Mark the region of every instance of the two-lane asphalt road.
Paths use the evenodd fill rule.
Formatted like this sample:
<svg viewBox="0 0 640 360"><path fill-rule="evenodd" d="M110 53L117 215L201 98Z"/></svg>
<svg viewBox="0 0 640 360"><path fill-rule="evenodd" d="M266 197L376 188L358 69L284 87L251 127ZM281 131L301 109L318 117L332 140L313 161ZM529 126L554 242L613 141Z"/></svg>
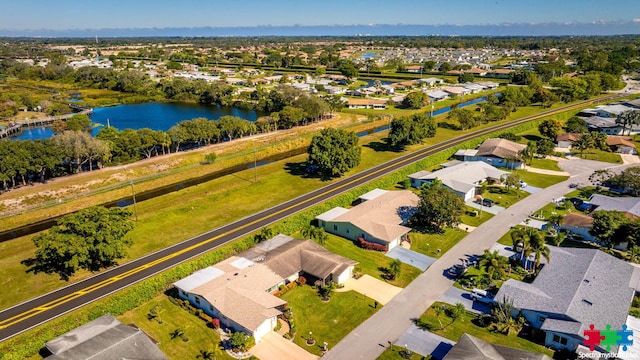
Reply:
<svg viewBox="0 0 640 360"><path fill-rule="evenodd" d="M471 139L560 112L587 105L588 101L548 111L543 113L487 128L446 141L406 155L336 182L301 196L180 243L109 270L92 277L36 298L32 299L0 312L0 341L4 340L126 287L192 258L223 245L233 240L247 235L261 228L383 176L392 173L425 157L455 146Z"/></svg>

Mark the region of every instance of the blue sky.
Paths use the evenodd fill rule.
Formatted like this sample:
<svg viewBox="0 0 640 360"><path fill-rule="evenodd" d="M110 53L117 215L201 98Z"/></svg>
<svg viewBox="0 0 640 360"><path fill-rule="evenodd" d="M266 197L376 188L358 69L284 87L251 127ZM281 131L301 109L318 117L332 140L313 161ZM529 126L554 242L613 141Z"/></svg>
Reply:
<svg viewBox="0 0 640 360"><path fill-rule="evenodd" d="M481 25L509 23L564 23L571 22L588 23L595 22L640 21L640 0L508 0L491 1L475 0L296 0L171 0L8 0L0 0L0 29L8 30L133 28L218 27L317 25L386 24L408 24L431 25L447 24L466 25Z"/></svg>

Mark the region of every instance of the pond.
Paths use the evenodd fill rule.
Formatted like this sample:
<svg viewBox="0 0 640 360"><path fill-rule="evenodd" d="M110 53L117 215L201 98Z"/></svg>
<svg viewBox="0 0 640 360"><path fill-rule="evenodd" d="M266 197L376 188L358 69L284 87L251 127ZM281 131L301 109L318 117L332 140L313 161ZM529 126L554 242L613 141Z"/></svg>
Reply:
<svg viewBox="0 0 640 360"><path fill-rule="evenodd" d="M252 110L245 110L234 107L225 107L221 106L184 103L146 103L142 104L131 104L108 107L95 108L93 113L90 117L93 123L97 125L93 131L94 135L107 124L118 129L133 129L148 128L165 131L181 121L201 117L209 119L217 119L226 115L236 116L250 121L254 121L263 114ZM18 136L11 138L15 140L32 140L49 138L54 135L51 127L36 127L25 129Z"/></svg>

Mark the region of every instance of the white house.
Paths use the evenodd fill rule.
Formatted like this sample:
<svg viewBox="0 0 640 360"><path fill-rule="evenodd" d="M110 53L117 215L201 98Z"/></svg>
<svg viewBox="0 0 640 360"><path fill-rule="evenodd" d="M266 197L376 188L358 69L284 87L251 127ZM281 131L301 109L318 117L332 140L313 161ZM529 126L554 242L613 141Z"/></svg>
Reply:
<svg viewBox="0 0 640 360"><path fill-rule="evenodd" d="M330 233L355 241L359 238L387 246L389 250L398 245L406 238L406 234L412 229L404 226L415 212L419 201L418 196L410 190L394 191L388 191L377 189L360 197L364 201L350 209L338 207L319 215L315 218L320 226Z"/></svg>
<svg viewBox="0 0 640 360"><path fill-rule="evenodd" d="M569 213L563 217L563 223L559 226L560 230L565 230L572 234L578 235L582 237L585 241L590 241L595 242L596 238L588 232L591 230L593 223L593 219L591 216L577 213Z"/></svg>
<svg viewBox="0 0 640 360"><path fill-rule="evenodd" d="M610 105L596 106L596 115L600 117L609 118L617 118L622 112L630 110L636 110L632 107L627 106L620 104L614 104Z"/></svg>
<svg viewBox="0 0 640 360"><path fill-rule="evenodd" d="M454 192L465 201L473 199L476 194L476 188L484 182L490 180L501 182L501 178L509 173L497 169L483 162L462 162L462 163L433 172L422 171L409 175L412 186L418 188L424 184L428 184L437 179L441 181L442 185Z"/></svg>
<svg viewBox="0 0 640 360"><path fill-rule="evenodd" d="M277 325L277 317L284 311L285 301L271 294L281 285L294 281L300 276L312 277L325 283L330 282L342 283L352 276L353 268L357 262L332 253L310 240L299 240L280 234L272 239L261 243L246 251L207 268L197 271L191 275L174 283L181 297L211 316L219 319L221 324L236 331L242 331L254 337L257 342Z"/></svg>

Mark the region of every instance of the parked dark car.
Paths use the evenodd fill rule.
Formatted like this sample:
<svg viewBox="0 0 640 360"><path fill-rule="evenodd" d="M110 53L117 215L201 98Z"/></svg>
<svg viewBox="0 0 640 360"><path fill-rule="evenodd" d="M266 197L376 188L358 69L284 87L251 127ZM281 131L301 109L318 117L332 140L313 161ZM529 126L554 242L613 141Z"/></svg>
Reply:
<svg viewBox="0 0 640 360"><path fill-rule="evenodd" d="M481 204L484 206L488 207L492 207L495 203L492 199L486 198L482 198L481 200L480 198L476 200L476 203Z"/></svg>
<svg viewBox="0 0 640 360"><path fill-rule="evenodd" d="M466 270L466 269L464 266L457 264L447 270L447 274L451 277L453 278L457 278L463 274Z"/></svg>

